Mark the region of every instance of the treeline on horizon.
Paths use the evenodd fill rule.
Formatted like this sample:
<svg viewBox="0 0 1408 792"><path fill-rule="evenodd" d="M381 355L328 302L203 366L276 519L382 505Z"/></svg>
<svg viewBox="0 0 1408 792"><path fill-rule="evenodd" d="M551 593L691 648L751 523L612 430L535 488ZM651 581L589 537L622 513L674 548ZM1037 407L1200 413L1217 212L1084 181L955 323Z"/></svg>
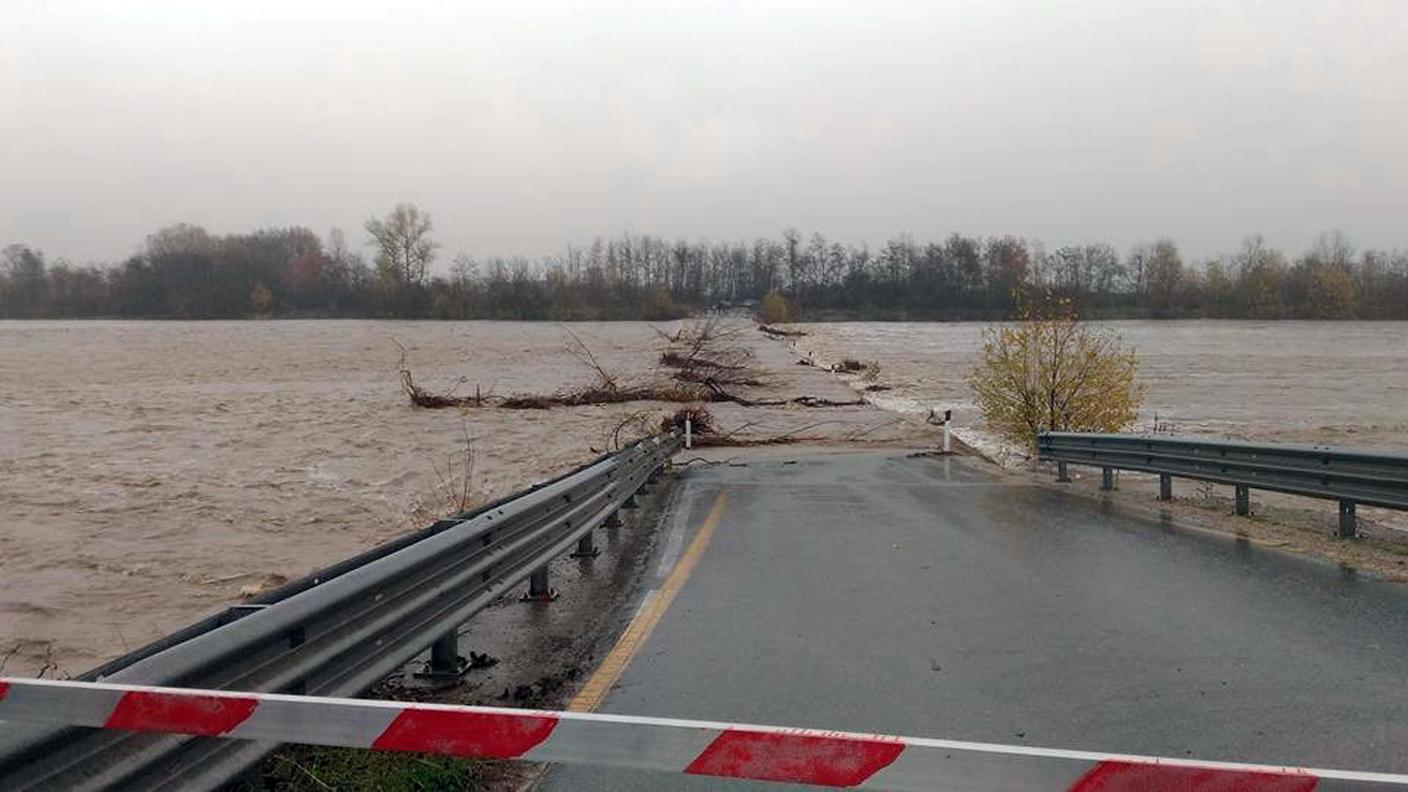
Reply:
<svg viewBox="0 0 1408 792"><path fill-rule="evenodd" d="M979 238L954 234L940 241L920 242L903 235L872 251L786 230L780 238L741 242L688 242L629 235L539 259L453 257L449 274L431 274L436 252L429 216L409 205L366 224L373 239L370 260L334 230L325 241L307 228L264 229L242 234L213 235L198 227L180 224L151 234L136 254L117 264L78 266L23 245L9 245L0 259L0 318L132 317L137 318L357 317L452 319L670 319L722 304L742 305L776 292L786 297L796 318L831 319L943 320L1009 318L1022 302L1046 296L1070 299L1087 318L1408 319L1408 253L1355 249L1342 233L1327 233L1294 259L1254 235L1233 255L1187 263L1169 239L1136 246L1122 255L1107 243L1049 249L1013 236Z"/></svg>

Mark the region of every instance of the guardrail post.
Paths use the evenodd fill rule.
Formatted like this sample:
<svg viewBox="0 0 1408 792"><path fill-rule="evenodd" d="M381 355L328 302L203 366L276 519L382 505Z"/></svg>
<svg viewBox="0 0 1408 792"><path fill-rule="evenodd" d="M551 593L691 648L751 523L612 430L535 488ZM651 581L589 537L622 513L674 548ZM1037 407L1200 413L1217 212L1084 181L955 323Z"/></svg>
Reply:
<svg viewBox="0 0 1408 792"><path fill-rule="evenodd" d="M622 504L621 508L628 509L634 509L638 507L638 504L636 499L636 495L633 491Z"/></svg>
<svg viewBox="0 0 1408 792"><path fill-rule="evenodd" d="M548 567L545 565L532 572L529 579L529 591L521 597L521 601L532 602L549 602L557 598L557 592L548 586Z"/></svg>
<svg viewBox="0 0 1408 792"><path fill-rule="evenodd" d="M1351 539L1357 536L1356 501L1342 498L1339 502L1339 512L1338 537Z"/></svg>
<svg viewBox="0 0 1408 792"><path fill-rule="evenodd" d="M1250 513L1249 490L1249 486L1244 484L1237 484L1235 487L1235 511L1238 516L1248 516Z"/></svg>
<svg viewBox="0 0 1408 792"><path fill-rule="evenodd" d="M611 528L619 528L622 524L622 522L618 511L613 510L607 517L603 523L604 527Z"/></svg>
<svg viewBox="0 0 1408 792"><path fill-rule="evenodd" d="M1160 473L1160 489L1159 500L1164 501L1168 501L1172 500L1172 474Z"/></svg>
<svg viewBox="0 0 1408 792"><path fill-rule="evenodd" d="M1114 469L1105 466L1102 470L1102 481L1101 490L1111 490L1115 489L1114 478Z"/></svg>
<svg viewBox="0 0 1408 792"><path fill-rule="evenodd" d="M574 558L590 558L598 556L601 552L599 548L594 545L593 532L589 531L580 538L576 549L570 556Z"/></svg>
<svg viewBox="0 0 1408 792"><path fill-rule="evenodd" d="M438 678L458 677L459 673L458 636L457 630L451 630L439 638L431 647L431 653L430 664L426 676Z"/></svg>
<svg viewBox="0 0 1408 792"><path fill-rule="evenodd" d="M1067 467L1067 462L1063 460L1057 462L1057 482L1069 482L1070 480Z"/></svg>

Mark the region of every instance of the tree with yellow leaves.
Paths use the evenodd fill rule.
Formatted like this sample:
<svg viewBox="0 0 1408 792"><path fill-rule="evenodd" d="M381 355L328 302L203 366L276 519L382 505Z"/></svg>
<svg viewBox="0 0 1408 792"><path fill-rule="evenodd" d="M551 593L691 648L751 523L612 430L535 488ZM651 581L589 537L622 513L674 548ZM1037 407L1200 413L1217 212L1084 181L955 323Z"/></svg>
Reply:
<svg viewBox="0 0 1408 792"><path fill-rule="evenodd" d="M762 299L759 312L759 318L765 324L787 323L791 320L793 312L792 306L789 300L775 289L767 293Z"/></svg>
<svg viewBox="0 0 1408 792"><path fill-rule="evenodd" d="M1134 380L1139 366L1137 357L1112 330L1096 328L1080 320L1067 301L1058 301L1035 310L1026 308L1017 322L987 328L980 358L967 379L987 425L1007 439L1031 446L1043 431L1076 431L1115 432L1133 423L1144 397L1144 386Z"/></svg>

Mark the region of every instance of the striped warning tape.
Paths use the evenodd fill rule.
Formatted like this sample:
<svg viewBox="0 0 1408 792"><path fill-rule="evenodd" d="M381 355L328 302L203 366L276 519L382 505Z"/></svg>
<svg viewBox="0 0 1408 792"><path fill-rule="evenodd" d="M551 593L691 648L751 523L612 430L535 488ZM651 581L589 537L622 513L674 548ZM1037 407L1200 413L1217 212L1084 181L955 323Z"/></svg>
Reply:
<svg viewBox="0 0 1408 792"><path fill-rule="evenodd" d="M790 782L820 786L899 790L1079 790L1083 792L1119 792L1125 790L1173 790L1273 792L1408 788L1408 776L1181 760L977 743L641 717L522 710L21 679L0 679L0 720L30 722L425 753L637 768L710 776Z"/></svg>

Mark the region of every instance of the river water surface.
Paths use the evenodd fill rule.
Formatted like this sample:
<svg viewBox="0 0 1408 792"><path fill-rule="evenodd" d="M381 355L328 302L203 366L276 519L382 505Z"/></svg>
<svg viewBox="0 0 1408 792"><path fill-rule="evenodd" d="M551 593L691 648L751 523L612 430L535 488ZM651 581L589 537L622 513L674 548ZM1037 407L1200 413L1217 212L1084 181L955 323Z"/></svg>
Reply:
<svg viewBox="0 0 1408 792"><path fill-rule="evenodd" d="M591 383L594 374L569 352L569 331L553 323L316 321L182 322L0 322L0 659L9 673L75 674L154 639L244 596L300 576L452 512L466 444L476 454L471 489L478 500L506 495L592 458L613 445L616 426L636 417L622 433L627 441L679 407L651 402L548 410L425 410L411 407L398 376L399 342L421 384L438 393L541 394ZM869 407L825 411L713 405L721 429L741 429L739 437L790 434L824 440L857 436L879 443L913 435L904 420ZM610 373L624 380L654 378L661 336L647 323L590 323L570 327ZM845 384L818 370L797 366L791 351L744 324L737 337L753 347L773 386L758 396L809 394L843 401L855 396Z"/></svg>
<svg viewBox="0 0 1408 792"><path fill-rule="evenodd" d="M1123 321L1104 324L1135 349L1141 361L1139 376L1148 389L1137 430L1152 430L1157 419L1162 431L1243 439L1398 449L1408 453L1408 322ZM894 389L872 396L877 405L899 410L953 409L959 427L980 428L980 420L963 379L981 351L984 323L839 323L798 325L809 334L797 340L797 349L826 364L847 357L880 363L879 382Z"/></svg>

